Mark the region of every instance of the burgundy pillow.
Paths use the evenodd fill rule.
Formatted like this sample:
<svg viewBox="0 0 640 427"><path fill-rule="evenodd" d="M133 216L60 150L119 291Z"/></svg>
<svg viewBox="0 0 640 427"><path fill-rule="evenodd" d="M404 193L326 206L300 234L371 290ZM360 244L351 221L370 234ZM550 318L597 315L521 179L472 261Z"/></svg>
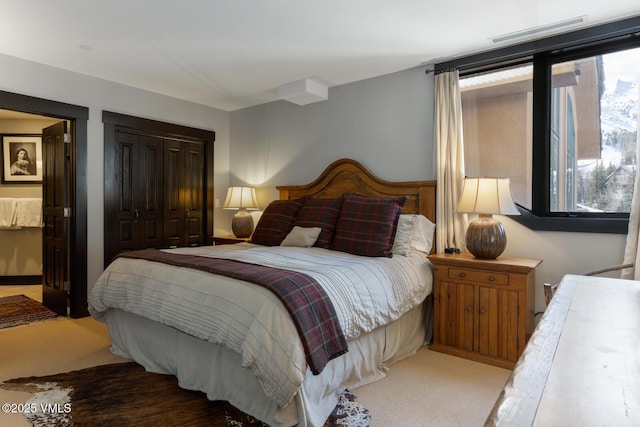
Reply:
<svg viewBox="0 0 640 427"><path fill-rule="evenodd" d="M278 246L293 228L297 213L302 205L304 199L297 199L295 200L276 200L271 202L264 211L252 235L251 240L254 243L267 246Z"/></svg>
<svg viewBox="0 0 640 427"><path fill-rule="evenodd" d="M319 236L314 245L315 247L328 248L333 240L337 222L343 200L342 198L337 198L317 199L307 198L298 212L295 225L305 228L310 227L319 227L322 229Z"/></svg>
<svg viewBox="0 0 640 427"><path fill-rule="evenodd" d="M391 257L393 244L399 216L406 200L406 196L388 197L371 197L348 193L343 196L343 202L335 233L332 249L358 255L380 257Z"/></svg>

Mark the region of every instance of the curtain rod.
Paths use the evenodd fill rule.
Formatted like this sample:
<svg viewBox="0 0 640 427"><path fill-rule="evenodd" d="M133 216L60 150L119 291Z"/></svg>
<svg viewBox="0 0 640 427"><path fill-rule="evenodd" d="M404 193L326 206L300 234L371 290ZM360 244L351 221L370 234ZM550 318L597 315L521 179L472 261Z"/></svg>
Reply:
<svg viewBox="0 0 640 427"><path fill-rule="evenodd" d="M429 69L425 70L425 74L428 75L432 73L436 74L435 75L446 72L450 72L458 70L458 68L456 67L447 67L449 68L437 69L439 70L433 69Z"/></svg>

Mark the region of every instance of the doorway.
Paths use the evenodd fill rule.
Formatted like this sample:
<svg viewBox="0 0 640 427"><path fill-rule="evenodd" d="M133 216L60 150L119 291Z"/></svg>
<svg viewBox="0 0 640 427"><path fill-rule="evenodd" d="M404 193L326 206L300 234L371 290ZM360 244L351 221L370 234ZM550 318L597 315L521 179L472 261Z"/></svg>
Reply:
<svg viewBox="0 0 640 427"><path fill-rule="evenodd" d="M87 130L88 108L4 91L0 91L0 109L16 111L69 121L69 131L70 137L68 151L71 160L69 164L69 197L72 201L72 205L69 210L67 234L65 242L69 256L68 287L68 311L70 316L74 318L85 317L89 315L87 308L87 182L86 178L87 162ZM48 272L43 271L43 276Z"/></svg>

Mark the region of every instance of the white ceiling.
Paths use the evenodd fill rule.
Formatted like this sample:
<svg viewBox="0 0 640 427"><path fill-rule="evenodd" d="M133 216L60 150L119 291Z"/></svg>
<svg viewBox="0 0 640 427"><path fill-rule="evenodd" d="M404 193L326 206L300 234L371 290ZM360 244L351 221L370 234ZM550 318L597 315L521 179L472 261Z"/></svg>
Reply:
<svg viewBox="0 0 640 427"><path fill-rule="evenodd" d="M636 0L586 1L582 0L253 0L2 0L0 7L0 53L223 109L229 111L278 99L278 86L312 76L331 87L440 61L461 55L504 46L492 42L489 38L586 15L586 23L556 31L565 31L640 14L640 3Z"/></svg>

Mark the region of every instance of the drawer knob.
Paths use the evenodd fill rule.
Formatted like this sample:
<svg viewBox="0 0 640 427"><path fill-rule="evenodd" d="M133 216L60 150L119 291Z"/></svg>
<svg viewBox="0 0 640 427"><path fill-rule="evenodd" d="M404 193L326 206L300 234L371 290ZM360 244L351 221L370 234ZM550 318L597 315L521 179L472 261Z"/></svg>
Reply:
<svg viewBox="0 0 640 427"><path fill-rule="evenodd" d="M466 309L467 312L471 312L472 311L472 307L470 306L469 305Z"/></svg>
<svg viewBox="0 0 640 427"><path fill-rule="evenodd" d="M464 278L465 277L465 273L463 272L459 272L459 276L460 278Z"/></svg>
<svg viewBox="0 0 640 427"><path fill-rule="evenodd" d="M488 279L491 283L492 282L496 280L494 276L489 276Z"/></svg>

